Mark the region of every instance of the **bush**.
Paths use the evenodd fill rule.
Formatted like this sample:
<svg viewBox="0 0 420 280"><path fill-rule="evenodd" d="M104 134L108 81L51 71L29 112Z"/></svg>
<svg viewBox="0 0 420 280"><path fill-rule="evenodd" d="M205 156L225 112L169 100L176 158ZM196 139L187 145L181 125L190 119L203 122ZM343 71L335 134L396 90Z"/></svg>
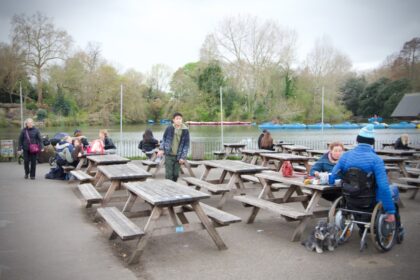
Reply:
<svg viewBox="0 0 420 280"><path fill-rule="evenodd" d="M47 111L44 109L38 109L37 114L36 112L37 118L38 121L43 121L48 115Z"/></svg>
<svg viewBox="0 0 420 280"><path fill-rule="evenodd" d="M26 109L29 110L34 110L38 109L37 104L34 102L27 102L25 105Z"/></svg>

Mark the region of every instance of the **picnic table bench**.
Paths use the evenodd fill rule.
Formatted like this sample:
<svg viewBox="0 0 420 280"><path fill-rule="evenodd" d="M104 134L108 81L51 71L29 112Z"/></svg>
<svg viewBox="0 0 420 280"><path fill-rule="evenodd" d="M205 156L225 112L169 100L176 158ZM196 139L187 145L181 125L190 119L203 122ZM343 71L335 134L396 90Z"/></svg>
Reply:
<svg viewBox="0 0 420 280"><path fill-rule="evenodd" d="M308 149L309 151L309 148L305 146L301 145L283 145L283 150L285 150L290 153L298 155L302 155L304 152L305 154Z"/></svg>
<svg viewBox="0 0 420 280"><path fill-rule="evenodd" d="M246 145L247 144L237 143L225 143L223 144L224 148L224 152L225 151L227 155L236 154L240 154L242 148L243 149Z"/></svg>
<svg viewBox="0 0 420 280"><path fill-rule="evenodd" d="M210 206L205 206L199 201L209 197L209 195L172 181L168 180L151 180L144 182L134 182L124 183L124 186L130 194L121 214L114 215L119 223L110 223L114 233L124 239L140 237L135 249L128 260L129 264L137 262L150 238L153 236L187 232L205 229L213 240L219 250L228 249L216 230L216 226L225 226L231 223L240 222L240 218L217 209ZM142 231L136 228L123 217L130 213L133 206L137 198L151 206L153 210L140 212L143 217L148 217L148 221ZM158 224L157 222L164 213L166 209L169 215L172 226ZM194 212L199 219L199 223L190 223L185 213L190 211ZM119 233L116 230L122 222L123 228L130 227L127 230ZM116 212L117 208L112 210L105 210Z"/></svg>
<svg viewBox="0 0 420 280"><path fill-rule="evenodd" d="M298 241L300 238L310 218L320 215L327 215L328 209L321 208L317 206L318 202L321 197L323 191L332 189L337 187L326 185L307 185L303 184L303 177L283 177L277 172L263 172L255 175L261 182L263 188L258 197L253 197L248 195L244 196L235 196L234 199L252 206L253 207L249 217L246 223L253 223L260 209L267 210L286 218L287 221L299 221L299 225L295 230L292 236L292 241ZM280 183L281 188L287 185L287 191L280 197L276 198L273 194L273 185ZM291 206L289 203L295 202L300 202L304 208L297 209L295 205ZM303 192L304 188L310 190L310 192Z"/></svg>
<svg viewBox="0 0 420 280"><path fill-rule="evenodd" d="M102 203L103 198L102 196L95 188L91 183L83 183L85 184L80 184L79 183L78 188L84 200L87 202L86 207L86 208L90 208L94 203Z"/></svg>
<svg viewBox="0 0 420 280"><path fill-rule="evenodd" d="M143 181L153 176L151 174L138 166L131 164L118 164L116 165L104 165L98 166L97 179L95 182L95 187L99 188L103 183L107 179L111 181L111 184L108 189L102 201L102 205L106 205L117 188L120 187L122 182L137 181Z"/></svg>
<svg viewBox="0 0 420 280"><path fill-rule="evenodd" d="M275 151L278 152L284 152L284 150L283 146L288 145L288 146L293 145L294 145L294 143L286 142L281 141L281 142L274 143L273 146L275 147Z"/></svg>
<svg viewBox="0 0 420 280"><path fill-rule="evenodd" d="M259 158L261 153L272 153L276 151L264 149L242 149L241 152L243 156L241 160L244 162L252 164L256 164Z"/></svg>
<svg viewBox="0 0 420 280"><path fill-rule="evenodd" d="M83 183L92 181L95 178L93 177L81 170L73 170L69 172L73 177L80 181L80 183Z"/></svg>
<svg viewBox="0 0 420 280"><path fill-rule="evenodd" d="M401 177L397 179L399 182L402 182L407 185L415 187L416 188L408 188L407 186L407 189L414 189L414 190L411 196L410 195L410 199L415 199L416 196L420 188L420 178L402 177Z"/></svg>

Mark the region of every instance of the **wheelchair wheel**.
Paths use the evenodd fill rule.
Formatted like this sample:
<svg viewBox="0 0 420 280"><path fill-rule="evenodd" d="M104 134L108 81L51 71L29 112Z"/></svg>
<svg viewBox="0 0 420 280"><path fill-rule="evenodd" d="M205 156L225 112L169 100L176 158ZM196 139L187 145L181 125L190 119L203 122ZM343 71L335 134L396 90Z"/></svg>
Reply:
<svg viewBox="0 0 420 280"><path fill-rule="evenodd" d="M372 214L370 226L371 238L377 250L384 252L388 251L392 248L395 243L396 230L396 226L395 222L391 223L386 222L385 220L387 216L384 210L383 211L382 203L378 203L375 207Z"/></svg>
<svg viewBox="0 0 420 280"><path fill-rule="evenodd" d="M338 234L340 243L344 243L349 240L352 234L354 226L354 225L355 224L350 222L354 219L352 214L345 214L340 209L343 203L342 202L342 197L339 197L339 198L335 200L332 206L329 211L328 218L328 223L335 224L339 229Z"/></svg>
<svg viewBox="0 0 420 280"><path fill-rule="evenodd" d="M56 164L56 160L55 156L51 156L48 161L50 165L50 166L54 166Z"/></svg>

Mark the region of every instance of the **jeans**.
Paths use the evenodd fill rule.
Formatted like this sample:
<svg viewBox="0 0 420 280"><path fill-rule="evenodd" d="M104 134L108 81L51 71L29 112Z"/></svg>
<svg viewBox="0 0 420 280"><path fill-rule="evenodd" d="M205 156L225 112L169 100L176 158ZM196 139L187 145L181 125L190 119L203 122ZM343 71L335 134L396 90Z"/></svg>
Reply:
<svg viewBox="0 0 420 280"><path fill-rule="evenodd" d="M179 176L180 169L180 165L178 159L177 161L176 156L169 155L165 155L165 178L176 182Z"/></svg>

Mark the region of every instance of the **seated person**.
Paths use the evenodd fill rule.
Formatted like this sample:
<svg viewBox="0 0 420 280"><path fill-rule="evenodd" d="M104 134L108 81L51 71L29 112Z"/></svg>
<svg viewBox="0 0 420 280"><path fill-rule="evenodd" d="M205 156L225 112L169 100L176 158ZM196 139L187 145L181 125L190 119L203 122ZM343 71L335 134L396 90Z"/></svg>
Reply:
<svg viewBox="0 0 420 280"><path fill-rule="evenodd" d="M385 222L396 222L397 228L399 233L403 231L400 221L398 210L392 198L392 197L383 160L376 154L373 148L375 142L374 135L374 127L371 123L360 130L356 140L358 144L357 147L343 154L335 165L329 178L329 183L332 184L339 178L340 171L344 175L351 168L356 168L366 173L367 174L372 173L374 176L376 184L376 202L382 202L383 207L387 215Z"/></svg>
<svg viewBox="0 0 420 280"><path fill-rule="evenodd" d="M260 135L257 142L258 146L258 149L262 149L261 146L261 141L264 136L267 132L267 131L265 128Z"/></svg>
<svg viewBox="0 0 420 280"><path fill-rule="evenodd" d="M324 172L331 173L335 165L338 161L344 151L344 147L342 143L338 142L332 142L329 146L329 151L322 156L312 167L310 171L310 176L315 176L313 177L319 178L319 173ZM334 201L341 196L341 190L331 190L323 193L322 196L325 199L329 201Z"/></svg>
<svg viewBox="0 0 420 280"><path fill-rule="evenodd" d="M105 129L101 129L99 133L99 138L103 141L104 145L104 149L107 150L116 149L116 147L113 142L111 138L110 138L107 130Z"/></svg>
<svg viewBox="0 0 420 280"><path fill-rule="evenodd" d="M73 138L73 146L74 148L71 154L73 159L72 165L76 167L78 164L82 155L83 151L83 145L80 139L79 138L75 138L74 140Z"/></svg>
<svg viewBox="0 0 420 280"><path fill-rule="evenodd" d="M72 144L72 139L70 136L66 136L56 145L57 161L57 166L62 167L62 166L71 164L73 161L72 153L74 149L73 145Z"/></svg>
<svg viewBox="0 0 420 280"><path fill-rule="evenodd" d="M273 139L270 132L266 131L261 139L260 144L260 148L263 149L270 150L274 150L273 147Z"/></svg>
<svg viewBox="0 0 420 280"><path fill-rule="evenodd" d="M158 147L159 141L153 137L153 133L152 133L151 129L146 129L146 130L143 135L143 139L140 142L138 146L138 148L142 150L143 154L144 152L150 160L151 156L152 158L152 154L147 154L145 153L151 151L152 151Z"/></svg>
<svg viewBox="0 0 420 280"><path fill-rule="evenodd" d="M409 142L409 138L408 134L402 134L396 141L394 145L394 148L400 150L409 150L410 148L408 146Z"/></svg>
<svg viewBox="0 0 420 280"><path fill-rule="evenodd" d="M74 138L78 138L81 142L84 148L87 148L89 145L89 143L86 137L84 136L83 135L82 131L78 129L77 128L74 132Z"/></svg>

